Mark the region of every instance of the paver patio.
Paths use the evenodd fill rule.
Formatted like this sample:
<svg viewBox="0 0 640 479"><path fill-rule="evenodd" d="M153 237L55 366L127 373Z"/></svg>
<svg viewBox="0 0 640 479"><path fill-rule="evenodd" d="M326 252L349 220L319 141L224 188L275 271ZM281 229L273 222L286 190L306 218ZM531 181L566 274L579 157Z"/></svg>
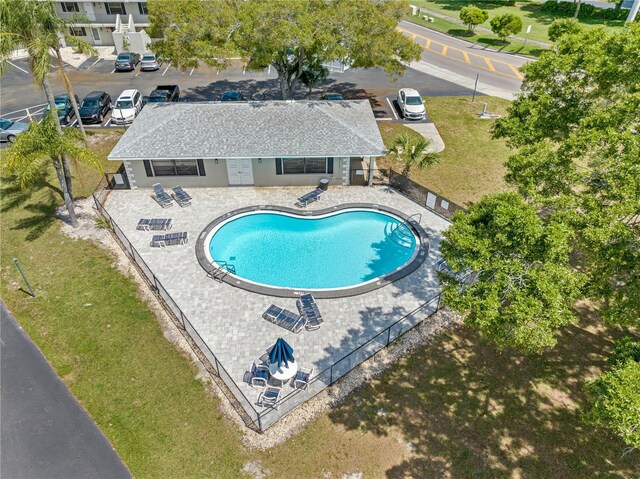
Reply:
<svg viewBox="0 0 640 479"><path fill-rule="evenodd" d="M152 199L150 189L111 191L105 203L106 209L227 371L258 412L263 410L255 404L261 389L251 387L243 381L244 373L279 337L283 337L293 348L299 366L320 372L375 336L390 325L438 294L438 282L433 266L439 258L440 232L448 227L449 222L387 187L333 187L308 209L319 209L346 203L370 203L384 205L409 214L422 213L421 224L429 236L429 252L427 260L414 272L390 285L355 297L317 300L326 323L319 330L294 334L262 319L261 315L271 303L296 312L295 299L272 297L249 292L208 278L195 257L196 238L210 221L230 211L251 205L278 205L290 207L310 188L293 187L253 188L249 187L194 189L188 191L193 198L192 207L181 208L177 205L164 210ZM173 218L172 232L189 231L188 245L159 248L150 248L152 232L135 230L139 218ZM266 426L326 386L324 377L305 392L286 402L266 420ZM352 366L345 361L333 375ZM283 390L284 395L294 390L287 384ZM422 311L416 321L428 315L428 311Z"/></svg>

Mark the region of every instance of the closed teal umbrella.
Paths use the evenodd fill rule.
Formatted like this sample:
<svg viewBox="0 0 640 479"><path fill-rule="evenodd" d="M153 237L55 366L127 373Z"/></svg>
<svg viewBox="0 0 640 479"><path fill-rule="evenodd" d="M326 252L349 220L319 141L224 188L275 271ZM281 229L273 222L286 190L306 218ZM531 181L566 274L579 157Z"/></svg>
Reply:
<svg viewBox="0 0 640 479"><path fill-rule="evenodd" d="M283 363L288 367L290 362L295 362L293 354L293 350L291 346L282 338L278 338L276 342L271 350L269 354L269 362L272 364L276 364L279 369Z"/></svg>

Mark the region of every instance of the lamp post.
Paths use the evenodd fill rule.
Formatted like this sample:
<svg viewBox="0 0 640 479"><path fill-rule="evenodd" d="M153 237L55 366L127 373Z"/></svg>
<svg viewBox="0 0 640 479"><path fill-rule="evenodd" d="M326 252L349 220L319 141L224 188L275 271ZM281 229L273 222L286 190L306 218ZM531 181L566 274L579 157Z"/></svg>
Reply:
<svg viewBox="0 0 640 479"><path fill-rule="evenodd" d="M24 273L20 266L17 258L13 257L12 259L26 284L30 294L34 299L36 296L33 290Z"/></svg>

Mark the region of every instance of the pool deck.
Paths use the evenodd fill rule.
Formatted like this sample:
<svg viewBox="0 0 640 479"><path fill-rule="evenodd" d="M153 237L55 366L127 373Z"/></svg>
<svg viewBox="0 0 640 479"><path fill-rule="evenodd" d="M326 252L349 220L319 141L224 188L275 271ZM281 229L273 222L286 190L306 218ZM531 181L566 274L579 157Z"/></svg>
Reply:
<svg viewBox="0 0 640 479"><path fill-rule="evenodd" d="M258 412L263 410L255 404L262 389L252 387L242 380L253 361L257 362L278 337L283 337L293 348L297 363L303 368L313 368L316 373L326 368L375 336L390 325L438 294L439 284L433 268L439 257L440 232L449 226L449 222L387 187L332 187L307 209L322 209L347 203L373 203L396 209L407 215L422 213L420 224L429 236L428 257L418 269L394 283L367 293L345 298L321 299L316 301L326 322L319 330L295 334L262 319L262 314L271 303L296 312L295 299L273 297L243 290L208 278L196 257L196 240L205 227L214 219L236 209L254 205L278 205L290 207L310 188L291 187L255 188L250 187L191 189L187 191L193 198L192 206L183 208L177 205L163 210L151 197L151 189L111 191L105 203L106 209L236 383ZM139 218L173 218L172 232L188 231L189 244L152 249L149 244L153 232L135 230ZM284 403L277 413L271 414L268 423L300 404L325 385L318 381L309 390ZM285 385L283 395L292 392L291 386ZM346 364L341 364L341 368L351 368Z"/></svg>

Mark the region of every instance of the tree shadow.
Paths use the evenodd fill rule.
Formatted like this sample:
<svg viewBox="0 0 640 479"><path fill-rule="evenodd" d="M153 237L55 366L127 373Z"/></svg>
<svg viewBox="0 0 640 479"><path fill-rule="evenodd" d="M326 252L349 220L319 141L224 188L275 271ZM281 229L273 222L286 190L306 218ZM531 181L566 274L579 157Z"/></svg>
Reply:
<svg viewBox="0 0 640 479"><path fill-rule="evenodd" d="M395 366L357 391L329 415L332 421L349 429L385 436L400 431L411 452L410 457L387 471L387 477L511 477L516 472L523 477L616 477L623 471L631 474L636 459L621 456L624 447L619 441L584 424L581 417L584 408L583 383L604 365L618 332L612 328L608 330L592 320L586 327L572 326L561 331L557 348L541 356L525 357L511 351L500 352L467 327L445 333L432 344L403 359Z"/></svg>
<svg viewBox="0 0 640 479"><path fill-rule="evenodd" d="M25 205L24 210L34 214L31 216L19 219L11 229L14 230L28 230L28 234L24 238L29 241L33 241L41 237L51 226L55 220L54 214L59 205L55 195L52 191L46 201L43 199L40 203Z"/></svg>
<svg viewBox="0 0 640 479"><path fill-rule="evenodd" d="M34 194L39 192L44 189L47 188L61 197L63 192L57 187L48 182L44 177L37 180L36 183L27 190L23 191L15 184L15 176L3 177L0 189L0 212L7 212L23 205L32 198Z"/></svg>
<svg viewBox="0 0 640 479"><path fill-rule="evenodd" d="M441 9L456 12L460 11L464 7L473 4L478 4L478 0L458 0L454 1L446 0L432 0L432 3L436 4ZM496 1L482 1L479 6L483 9L488 10L503 7L505 6L504 2ZM428 6L424 7L428 9Z"/></svg>

